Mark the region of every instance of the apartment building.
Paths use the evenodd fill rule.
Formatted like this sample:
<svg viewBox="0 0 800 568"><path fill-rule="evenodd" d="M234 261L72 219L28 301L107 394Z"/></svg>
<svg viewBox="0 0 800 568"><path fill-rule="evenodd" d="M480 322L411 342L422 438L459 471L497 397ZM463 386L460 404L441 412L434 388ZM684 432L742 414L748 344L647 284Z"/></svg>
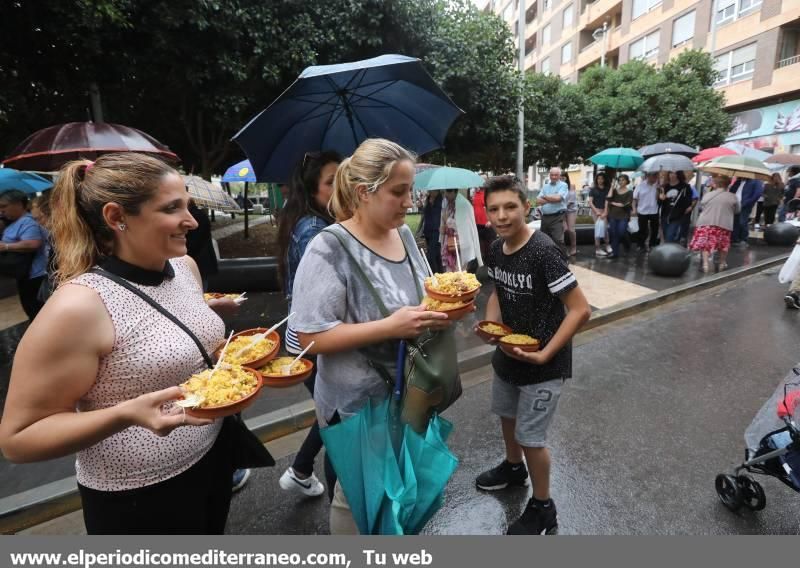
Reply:
<svg viewBox="0 0 800 568"><path fill-rule="evenodd" d="M569 82L575 82L587 68L603 63L614 68L632 59L640 58L660 66L687 49L703 49L713 54L721 77L716 87L725 93L727 107L735 116L735 126L730 138L752 146L782 152L800 153L800 0L490 0L485 7L505 20L517 36L519 1L523 1L525 8L525 66L527 70L555 74Z"/></svg>

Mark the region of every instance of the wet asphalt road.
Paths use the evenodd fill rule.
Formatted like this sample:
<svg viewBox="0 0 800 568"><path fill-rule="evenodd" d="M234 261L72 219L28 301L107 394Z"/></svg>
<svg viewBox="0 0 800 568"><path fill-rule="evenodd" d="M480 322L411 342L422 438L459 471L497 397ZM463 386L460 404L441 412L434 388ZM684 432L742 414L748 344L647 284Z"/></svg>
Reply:
<svg viewBox="0 0 800 568"><path fill-rule="evenodd" d="M781 299L785 290L772 270L738 282L725 289L607 327L586 336L574 351L574 378L564 391L550 437L553 453L552 492L559 509L561 534L800 534L800 496L774 480L761 478L767 495L767 509L758 513L731 513L718 502L713 486L715 475L732 467L743 456L743 431L798 357L797 341L800 312L786 309ZM425 529L430 534L501 534L520 513L529 492L524 490L487 494L474 490L474 476L502 459L502 443L496 419L488 412L489 382L483 382L469 389L446 416L456 424L450 446L462 462L447 490L445 504ZM327 505L324 499L304 500L281 492L276 481L291 459L287 456L274 468L256 471L247 487L234 498L228 529L232 533L271 534L318 534L327 532ZM474 372L489 374L488 368Z"/></svg>

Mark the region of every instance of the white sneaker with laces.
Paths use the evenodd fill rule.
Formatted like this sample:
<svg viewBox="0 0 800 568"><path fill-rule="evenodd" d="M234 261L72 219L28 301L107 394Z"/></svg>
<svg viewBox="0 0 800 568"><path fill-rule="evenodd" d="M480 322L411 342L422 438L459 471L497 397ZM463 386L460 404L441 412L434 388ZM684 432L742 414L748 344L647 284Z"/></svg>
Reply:
<svg viewBox="0 0 800 568"><path fill-rule="evenodd" d="M289 467L282 475L279 480L279 484L282 489L286 491L292 491L301 493L307 496L315 497L322 495L325 491L324 486L313 473L307 478L301 479L297 476L292 467Z"/></svg>

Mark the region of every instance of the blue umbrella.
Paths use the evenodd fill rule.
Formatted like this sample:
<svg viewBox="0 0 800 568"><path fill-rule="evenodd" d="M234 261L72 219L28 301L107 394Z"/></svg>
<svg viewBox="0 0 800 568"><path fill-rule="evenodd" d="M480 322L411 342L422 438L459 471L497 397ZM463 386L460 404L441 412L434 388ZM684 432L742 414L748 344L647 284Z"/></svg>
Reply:
<svg viewBox="0 0 800 568"><path fill-rule="evenodd" d="M251 164L249 160L244 160L229 167L221 179L222 182L256 182L257 180Z"/></svg>
<svg viewBox="0 0 800 568"><path fill-rule="evenodd" d="M606 149L588 158L596 165L602 165L620 170L635 170L644 160L640 153L632 148L618 147Z"/></svg>
<svg viewBox="0 0 800 568"><path fill-rule="evenodd" d="M12 189L20 190L28 194L34 194L52 189L53 183L41 176L33 173L24 172L9 168L0 168L0 192Z"/></svg>
<svg viewBox="0 0 800 568"><path fill-rule="evenodd" d="M310 67L305 69L296 81L267 108L255 117L234 136L252 163L257 179L282 183L289 179L292 169L308 151L334 150L343 155L350 155L361 142L370 137L387 138L419 154L441 148L450 125L463 112L456 106L427 73L418 59L399 55L385 55L371 59L343 64Z"/></svg>
<svg viewBox="0 0 800 568"><path fill-rule="evenodd" d="M450 167L442 167L438 168L431 168L416 174L414 182L414 189L419 190L426 191L452 189L463 189L483 186L485 181L480 175L467 169Z"/></svg>

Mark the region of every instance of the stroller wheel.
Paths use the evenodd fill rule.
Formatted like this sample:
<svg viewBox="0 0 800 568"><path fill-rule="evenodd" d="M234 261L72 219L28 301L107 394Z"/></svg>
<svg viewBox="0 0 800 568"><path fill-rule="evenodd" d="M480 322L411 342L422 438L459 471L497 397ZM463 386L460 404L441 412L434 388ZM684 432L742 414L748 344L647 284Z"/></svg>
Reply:
<svg viewBox="0 0 800 568"><path fill-rule="evenodd" d="M766 498L765 493L761 485L750 476L746 475L739 475L736 479L744 506L753 511L759 511L764 509L766 505Z"/></svg>
<svg viewBox="0 0 800 568"><path fill-rule="evenodd" d="M715 489L723 505L731 511L735 511L739 509L743 503L741 491L735 477L731 475L719 474L715 480Z"/></svg>

